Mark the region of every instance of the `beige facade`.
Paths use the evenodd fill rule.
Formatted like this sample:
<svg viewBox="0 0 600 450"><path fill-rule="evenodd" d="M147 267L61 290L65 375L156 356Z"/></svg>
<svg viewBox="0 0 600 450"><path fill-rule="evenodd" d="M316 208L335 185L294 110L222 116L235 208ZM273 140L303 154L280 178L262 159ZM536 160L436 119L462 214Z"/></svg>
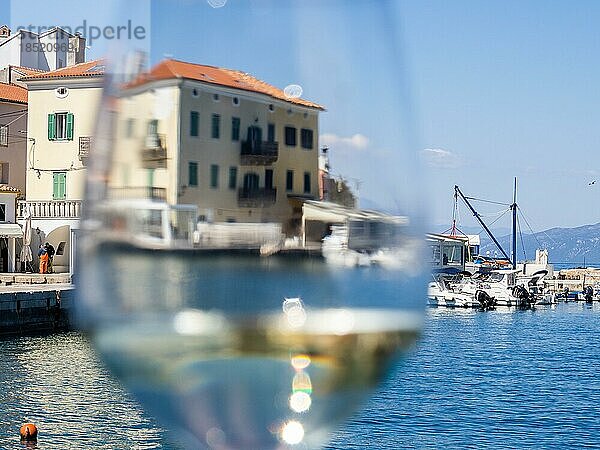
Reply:
<svg viewBox="0 0 600 450"><path fill-rule="evenodd" d="M74 231L78 230L85 185L87 157L96 125L97 112L102 94L102 73L91 69L89 77L85 71L96 67L97 63L91 62L76 67L71 72L59 71L38 75L24 79L29 91L28 139L26 181L26 201L20 202L17 215L22 221L28 210L32 217L32 227L35 231L32 242L32 252L36 263L37 247L47 241L60 251L54 258L55 272L70 272L73 250L71 245Z"/></svg>
<svg viewBox="0 0 600 450"><path fill-rule="evenodd" d="M146 83L129 90L119 105L115 161L111 182L114 194L153 187L163 190L168 203L198 205L200 219L218 222L280 222L288 234L296 233L300 224L302 199L318 198L318 109L292 103L260 93L191 80L168 79Z"/></svg>
<svg viewBox="0 0 600 450"><path fill-rule="evenodd" d="M96 115L102 93L102 79L95 78L90 80L78 79L65 79L34 81L28 81L29 95L28 149L27 186L27 201L82 200L84 194L85 174L86 142L94 135ZM49 133L49 116L71 114L73 118L72 135L66 136L66 128L51 140ZM65 195L55 195L60 193L54 192L54 181L58 173L63 173L65 177ZM60 89L66 89L66 96L56 91ZM60 121L67 119L57 119L54 126Z"/></svg>

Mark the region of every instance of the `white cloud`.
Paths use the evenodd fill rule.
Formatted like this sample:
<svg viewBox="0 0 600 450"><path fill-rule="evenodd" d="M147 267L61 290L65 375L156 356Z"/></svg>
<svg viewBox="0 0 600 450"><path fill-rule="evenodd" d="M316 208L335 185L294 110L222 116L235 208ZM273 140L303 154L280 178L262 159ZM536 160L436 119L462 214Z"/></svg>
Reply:
<svg viewBox="0 0 600 450"><path fill-rule="evenodd" d="M358 133L353 135L349 137L344 137L331 133L325 133L320 136L320 141L322 145L330 146L335 151L337 146L341 149L364 150L369 146L370 142L369 138L363 135Z"/></svg>
<svg viewBox="0 0 600 450"><path fill-rule="evenodd" d="M427 165L434 168L455 169L462 166L461 158L453 152L439 148L428 148L421 151L421 155Z"/></svg>

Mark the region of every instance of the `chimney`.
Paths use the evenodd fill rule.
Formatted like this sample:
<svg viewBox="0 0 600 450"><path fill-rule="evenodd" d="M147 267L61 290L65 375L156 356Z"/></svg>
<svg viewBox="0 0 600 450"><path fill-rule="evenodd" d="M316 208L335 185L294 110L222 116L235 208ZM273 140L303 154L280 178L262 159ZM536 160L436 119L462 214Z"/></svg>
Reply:
<svg viewBox="0 0 600 450"><path fill-rule="evenodd" d="M0 27L0 44L1 44L5 41L10 38L11 33L11 29L6 25L4 25Z"/></svg>
<svg viewBox="0 0 600 450"><path fill-rule="evenodd" d="M70 37L69 40L70 50L67 56L67 66L69 66L85 62L86 39L79 33L76 33L75 36Z"/></svg>

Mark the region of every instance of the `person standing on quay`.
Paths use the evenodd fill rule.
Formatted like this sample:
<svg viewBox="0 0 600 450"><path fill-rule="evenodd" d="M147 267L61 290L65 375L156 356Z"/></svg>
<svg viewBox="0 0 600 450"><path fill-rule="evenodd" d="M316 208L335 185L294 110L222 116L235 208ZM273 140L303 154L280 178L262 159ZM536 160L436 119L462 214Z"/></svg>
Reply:
<svg viewBox="0 0 600 450"><path fill-rule="evenodd" d="M44 245L44 249L45 249L48 255L48 259L47 272L45 273L53 273L53 257L55 254L55 250L53 246L48 242L47 241Z"/></svg>
<svg viewBox="0 0 600 450"><path fill-rule="evenodd" d="M38 252L39 260L39 274L43 274L47 273L48 267L48 259L49 261L48 253L42 244L41 244Z"/></svg>

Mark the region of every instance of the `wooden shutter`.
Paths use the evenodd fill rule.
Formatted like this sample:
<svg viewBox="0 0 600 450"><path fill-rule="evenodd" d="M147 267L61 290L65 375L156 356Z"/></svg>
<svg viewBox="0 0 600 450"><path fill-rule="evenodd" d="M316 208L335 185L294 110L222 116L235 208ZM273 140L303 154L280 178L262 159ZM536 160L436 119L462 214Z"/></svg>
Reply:
<svg viewBox="0 0 600 450"><path fill-rule="evenodd" d="M59 198L61 199L65 199L66 197L66 173L60 173L59 176Z"/></svg>
<svg viewBox="0 0 600 450"><path fill-rule="evenodd" d="M56 134L55 114L48 114L48 139L51 140L55 140Z"/></svg>
<svg viewBox="0 0 600 450"><path fill-rule="evenodd" d="M66 173L62 172L54 172L53 175L53 200L64 200L66 197Z"/></svg>
<svg viewBox="0 0 600 450"><path fill-rule="evenodd" d="M74 122L74 116L72 113L68 113L67 116L67 132L66 134L67 140L73 140Z"/></svg>

